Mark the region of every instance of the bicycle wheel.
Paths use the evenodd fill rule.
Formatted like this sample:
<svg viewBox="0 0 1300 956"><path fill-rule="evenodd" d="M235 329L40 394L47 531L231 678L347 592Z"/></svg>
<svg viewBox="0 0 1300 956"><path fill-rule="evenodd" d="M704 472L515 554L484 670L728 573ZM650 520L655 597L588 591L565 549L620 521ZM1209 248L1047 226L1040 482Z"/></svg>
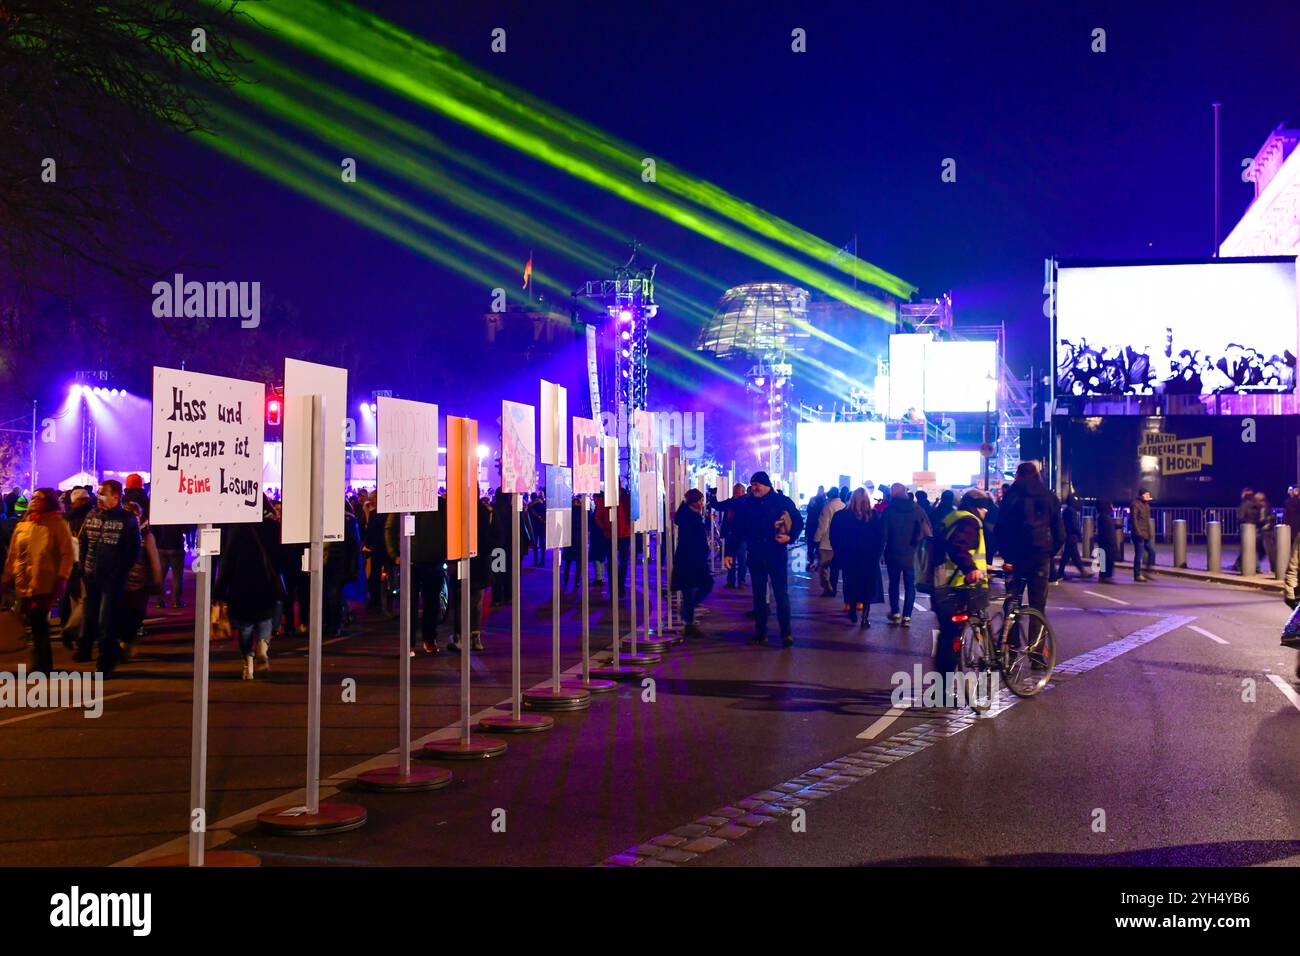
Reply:
<svg viewBox="0 0 1300 956"><path fill-rule="evenodd" d="M1007 662L1004 673L1008 686L1018 697L1030 697L1039 693L1049 680L1056 662L1056 651L1054 634L1049 623L1041 613L1032 607L1025 607L1011 620L1005 634L1004 658Z"/></svg>
<svg viewBox="0 0 1300 956"><path fill-rule="evenodd" d="M988 711L992 703L991 682L993 658L990 634L987 623L970 620L962 633L959 656L960 669L958 677L964 697L964 702L978 712Z"/></svg>

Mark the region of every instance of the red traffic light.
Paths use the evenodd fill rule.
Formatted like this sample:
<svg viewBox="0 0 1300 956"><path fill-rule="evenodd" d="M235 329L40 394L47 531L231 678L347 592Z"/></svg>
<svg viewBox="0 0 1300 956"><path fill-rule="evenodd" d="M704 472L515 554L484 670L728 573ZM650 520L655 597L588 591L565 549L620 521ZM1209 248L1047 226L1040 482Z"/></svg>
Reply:
<svg viewBox="0 0 1300 956"><path fill-rule="evenodd" d="M267 402L267 424L273 426L279 426L281 423L281 403L277 400L273 399Z"/></svg>

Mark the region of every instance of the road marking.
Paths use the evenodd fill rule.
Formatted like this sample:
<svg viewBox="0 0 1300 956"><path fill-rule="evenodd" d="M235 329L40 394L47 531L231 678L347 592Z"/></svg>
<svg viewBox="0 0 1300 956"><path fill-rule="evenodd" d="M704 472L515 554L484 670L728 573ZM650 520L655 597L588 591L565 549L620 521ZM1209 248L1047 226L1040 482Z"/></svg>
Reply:
<svg viewBox="0 0 1300 956"><path fill-rule="evenodd" d="M891 708L868 728L857 735L857 739L873 739L881 732L895 722L898 718L906 713L904 709Z"/></svg>
<svg viewBox="0 0 1300 956"><path fill-rule="evenodd" d="M1266 676L1292 704L1298 710L1300 710L1300 696L1284 679L1277 675L1269 672Z"/></svg>
<svg viewBox="0 0 1300 956"><path fill-rule="evenodd" d="M1220 644L1228 645L1230 642L1217 636L1214 634L1204 629L1194 625L1188 625L1188 629L1198 633Z"/></svg>
<svg viewBox="0 0 1300 956"><path fill-rule="evenodd" d="M1083 593L1110 601L1117 604L1129 606L1131 603L1108 595L1088 590L1084 590Z"/></svg>
<svg viewBox="0 0 1300 956"><path fill-rule="evenodd" d="M748 816L782 816L794 809L860 782L896 762L937 744L1023 702L1004 686L987 712L978 714L960 708L916 715L926 719L862 750L837 758L737 802L735 808ZM1193 621L1193 617L1170 615L1095 649L1058 664L1053 673L1077 675L1085 673ZM636 865L642 862L640 847L653 842L653 838L627 851L606 858L605 864ZM732 839L715 836L711 849L731 845ZM712 833L734 824L728 814L718 813L719 817L727 816L728 820L710 829ZM1055 680L1044 687L1044 692L1060 686ZM692 840L711 835L693 832ZM896 708L888 712L881 720L890 719ZM661 835L681 835L674 830ZM1300 709L1300 696L1294 701ZM700 854L691 851L693 859Z"/></svg>
<svg viewBox="0 0 1300 956"><path fill-rule="evenodd" d="M39 709L32 713L17 717L0 720L0 726L14 723L68 710L84 710L84 707L73 708L69 707L59 707L57 708L47 708ZM99 698L101 703L110 700L133 694L135 692L125 691Z"/></svg>

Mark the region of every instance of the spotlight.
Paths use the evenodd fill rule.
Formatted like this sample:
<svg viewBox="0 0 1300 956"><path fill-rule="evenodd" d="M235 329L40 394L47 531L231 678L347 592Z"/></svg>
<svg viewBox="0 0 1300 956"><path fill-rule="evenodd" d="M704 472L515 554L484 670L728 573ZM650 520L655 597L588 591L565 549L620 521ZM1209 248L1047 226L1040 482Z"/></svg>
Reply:
<svg viewBox="0 0 1300 956"><path fill-rule="evenodd" d="M477 457L481 460L487 457L489 453L489 449L487 445L479 444L476 449Z"/></svg>
<svg viewBox="0 0 1300 956"><path fill-rule="evenodd" d="M754 384L759 387L763 387L766 381L765 377L758 377L754 379Z"/></svg>
<svg viewBox="0 0 1300 956"><path fill-rule="evenodd" d="M367 412L371 409L369 404L370 403L362 402L360 406L360 410L363 414Z"/></svg>
<svg viewBox="0 0 1300 956"><path fill-rule="evenodd" d="M628 322L632 321L633 317L633 313L629 309L624 309L619 312L619 318L621 321Z"/></svg>
<svg viewBox="0 0 1300 956"><path fill-rule="evenodd" d="M622 357L626 358L630 357L630 351L625 348L621 350Z"/></svg>
<svg viewBox="0 0 1300 956"><path fill-rule="evenodd" d="M631 332L625 329L621 334L621 336L624 341L629 340L631 336Z"/></svg>
<svg viewBox="0 0 1300 956"><path fill-rule="evenodd" d="M377 412L377 403L372 402L369 406L369 412L373 413Z"/></svg>
<svg viewBox="0 0 1300 956"><path fill-rule="evenodd" d="M778 389L783 388L785 384L785 378L779 378L774 382L774 386Z"/></svg>
<svg viewBox="0 0 1300 956"><path fill-rule="evenodd" d="M73 384L70 389L70 395L75 398L76 397L80 397L82 393L82 386L79 384Z"/></svg>

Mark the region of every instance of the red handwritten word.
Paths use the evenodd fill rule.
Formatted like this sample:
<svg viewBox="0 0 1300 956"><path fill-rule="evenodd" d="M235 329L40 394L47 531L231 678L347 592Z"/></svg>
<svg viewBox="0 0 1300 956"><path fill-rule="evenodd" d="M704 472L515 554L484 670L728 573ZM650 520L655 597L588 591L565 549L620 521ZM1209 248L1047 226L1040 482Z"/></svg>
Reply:
<svg viewBox="0 0 1300 956"><path fill-rule="evenodd" d="M211 481L210 477L198 478L187 478L182 471L180 475L178 491L183 494L191 494L209 493L211 490Z"/></svg>

